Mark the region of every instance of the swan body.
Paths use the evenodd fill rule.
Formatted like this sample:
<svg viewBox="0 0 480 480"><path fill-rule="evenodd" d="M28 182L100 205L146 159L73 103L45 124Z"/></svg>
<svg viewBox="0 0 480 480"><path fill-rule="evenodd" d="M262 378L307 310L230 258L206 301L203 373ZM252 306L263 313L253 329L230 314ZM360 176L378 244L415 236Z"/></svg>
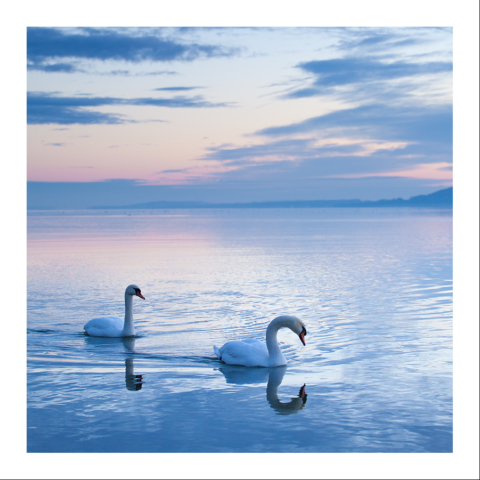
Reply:
<svg viewBox="0 0 480 480"><path fill-rule="evenodd" d="M139 287L135 285L129 285L125 291L125 315L124 319L117 317L101 317L90 320L84 327L86 334L97 337L123 337L134 336L135 334L133 323L133 297L136 296L145 299Z"/></svg>
<svg viewBox="0 0 480 480"><path fill-rule="evenodd" d="M298 335L304 345L305 345L304 337L307 333L304 323L295 316L284 315L276 318L270 322L267 328L266 335L266 343L255 339L248 339L241 341L232 341L228 342L219 348L214 346L214 351L218 358L227 364L234 365L240 365L248 367L274 367L288 364L278 344L277 337L277 333L280 328L289 328Z"/></svg>

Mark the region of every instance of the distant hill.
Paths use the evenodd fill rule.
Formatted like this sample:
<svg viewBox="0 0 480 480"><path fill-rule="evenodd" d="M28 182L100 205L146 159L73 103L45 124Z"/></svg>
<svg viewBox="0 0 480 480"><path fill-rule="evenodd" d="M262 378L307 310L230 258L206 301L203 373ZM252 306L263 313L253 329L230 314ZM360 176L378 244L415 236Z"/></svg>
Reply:
<svg viewBox="0 0 480 480"><path fill-rule="evenodd" d="M352 200L323 200L301 201L282 201L260 202L238 203L218 203L196 202L191 201L185 202L177 202L161 201L144 203L122 206L100 206L90 207L93 209L195 209L228 208L232 209L237 208L353 208L403 207L448 208L453 208L453 186L427 195L414 196L407 200L401 198L389 200L368 201L364 201L356 199Z"/></svg>
<svg viewBox="0 0 480 480"><path fill-rule="evenodd" d="M413 197L408 200L411 206L422 206L442 208L453 208L453 186L433 193L429 195L421 195Z"/></svg>

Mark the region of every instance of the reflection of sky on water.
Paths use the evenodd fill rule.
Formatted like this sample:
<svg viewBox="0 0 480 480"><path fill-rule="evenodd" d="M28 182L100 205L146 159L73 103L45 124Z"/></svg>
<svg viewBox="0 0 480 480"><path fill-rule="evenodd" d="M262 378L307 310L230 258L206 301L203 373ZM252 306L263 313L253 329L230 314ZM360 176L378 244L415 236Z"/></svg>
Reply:
<svg viewBox="0 0 480 480"><path fill-rule="evenodd" d="M451 451L452 439L451 321L452 317L451 216L442 211L316 211L184 212L180 215L60 215L29 216L28 273L28 451L236 452L297 451L313 452L382 451L398 452ZM280 313L296 314L304 320L309 331L305 348L286 330L277 336L288 363L287 369L233 368L215 360L212 345L248 337L264 339L267 324ZM83 325L91 318L106 315L123 315L123 291L132 281L138 284L148 300L134 303L135 339L106 339L84 336Z"/></svg>

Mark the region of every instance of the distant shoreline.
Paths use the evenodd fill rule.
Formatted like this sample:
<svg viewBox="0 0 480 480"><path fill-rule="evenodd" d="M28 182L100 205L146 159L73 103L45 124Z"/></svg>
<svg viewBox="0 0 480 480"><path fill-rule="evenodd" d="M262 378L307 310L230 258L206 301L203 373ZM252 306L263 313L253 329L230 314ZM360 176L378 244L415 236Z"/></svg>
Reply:
<svg viewBox="0 0 480 480"><path fill-rule="evenodd" d="M215 203L184 201L185 202L162 201L142 203L119 206L94 206L81 209L82 210L130 210L137 209L141 210L150 209L271 209L306 208L420 208L453 209L453 186L427 195L414 196L407 200L400 198L388 200L368 201L364 201L356 199L350 200L321 200L279 201L259 202L237 203ZM52 207L28 207L27 210L58 210L58 208ZM59 210L79 210L64 207Z"/></svg>
<svg viewBox="0 0 480 480"><path fill-rule="evenodd" d="M96 206L89 208L95 210L102 209L106 210L119 209L221 209L284 208L391 208L406 207L449 208L453 208L453 186L433 193L428 195L421 195L413 197L407 200L401 198L389 200L368 201L356 200L323 200L301 201L280 201L260 202L238 203L218 203L196 202L174 202L164 201L143 203L123 206Z"/></svg>

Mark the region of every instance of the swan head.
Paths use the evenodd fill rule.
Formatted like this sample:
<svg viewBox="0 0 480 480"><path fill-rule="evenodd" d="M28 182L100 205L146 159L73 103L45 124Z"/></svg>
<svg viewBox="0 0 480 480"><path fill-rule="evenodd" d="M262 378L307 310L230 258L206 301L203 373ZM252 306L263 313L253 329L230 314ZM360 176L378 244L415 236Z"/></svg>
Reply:
<svg viewBox="0 0 480 480"><path fill-rule="evenodd" d="M289 315L285 315L276 318L271 322L272 328L277 328L287 327L291 329L295 333L298 335L301 341L304 346L306 345L304 337L307 335L306 325L297 317Z"/></svg>
<svg viewBox="0 0 480 480"><path fill-rule="evenodd" d="M145 299L145 298L142 294L140 289L137 285L131 284L133 285L129 285L126 290L125 293L133 296L137 296L143 299Z"/></svg>
<svg viewBox="0 0 480 480"><path fill-rule="evenodd" d="M301 341L304 346L306 345L304 336L305 337L307 334L307 332L305 324L299 318L292 316L290 321L291 325L290 326L291 330L298 335Z"/></svg>
<svg viewBox="0 0 480 480"><path fill-rule="evenodd" d="M301 328L299 333L298 334L299 337L304 346L306 345L304 337L307 335L307 331L305 326L303 322L300 320L298 320L300 328Z"/></svg>

